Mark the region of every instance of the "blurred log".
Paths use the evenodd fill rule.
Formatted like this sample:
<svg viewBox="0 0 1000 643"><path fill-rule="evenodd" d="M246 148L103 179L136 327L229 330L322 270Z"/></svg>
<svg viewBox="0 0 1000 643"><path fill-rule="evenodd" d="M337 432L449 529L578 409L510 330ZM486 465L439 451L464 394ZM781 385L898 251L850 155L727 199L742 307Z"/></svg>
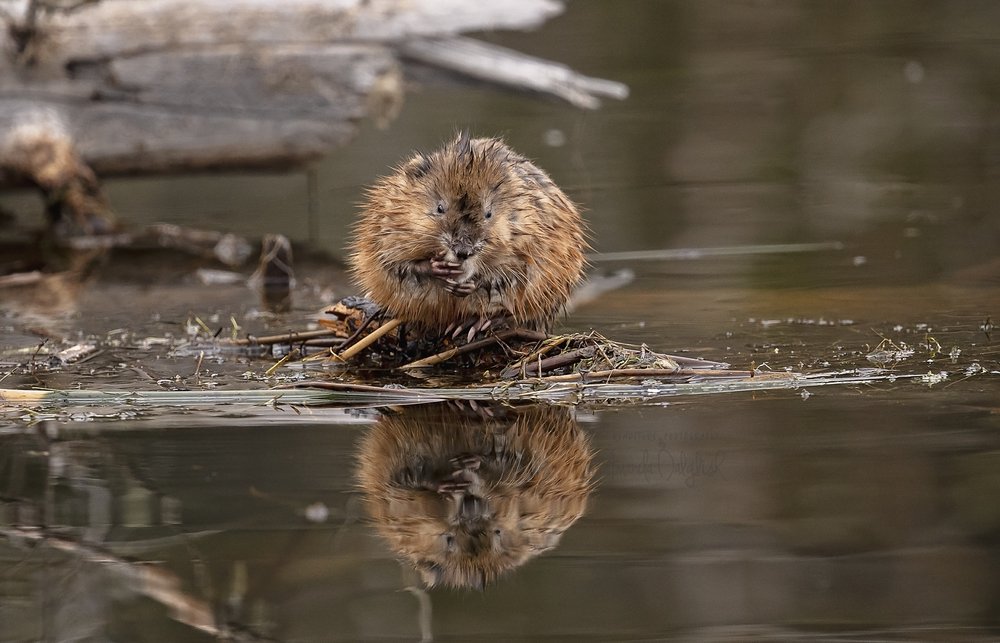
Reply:
<svg viewBox="0 0 1000 643"><path fill-rule="evenodd" d="M455 37L442 40L415 40L402 43L399 49L406 58L438 68L450 70L467 77L491 83L500 84L555 96L578 107L593 109L600 107L600 97L623 99L629 94L627 86L618 82L584 76L563 65L526 55L504 48L463 37Z"/></svg>
<svg viewBox="0 0 1000 643"><path fill-rule="evenodd" d="M97 175L284 165L309 161L350 139L360 118L371 117L381 124L392 119L402 106L404 66L410 61L508 87L550 94L581 107L596 108L598 96L625 97L624 85L586 78L560 65L457 36L469 30L533 29L563 9L556 0L509 0L500 4L469 0L167 0L0 0L0 17L7 23L0 38L0 186L38 182L19 165L20 155L9 136L27 123L52 122L74 142L77 153Z"/></svg>

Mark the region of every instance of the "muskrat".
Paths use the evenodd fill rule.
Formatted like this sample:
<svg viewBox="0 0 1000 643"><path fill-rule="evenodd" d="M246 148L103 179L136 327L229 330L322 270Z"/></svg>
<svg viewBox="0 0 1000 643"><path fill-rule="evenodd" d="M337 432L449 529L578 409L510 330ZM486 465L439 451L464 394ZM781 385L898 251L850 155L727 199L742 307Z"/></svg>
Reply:
<svg viewBox="0 0 1000 643"><path fill-rule="evenodd" d="M351 247L350 260L354 277L372 300L393 317L429 332L470 326L470 336L503 319L524 327L547 331L582 278L587 245L584 223L575 205L541 169L496 138L471 138L466 130L442 148L430 154L417 153L368 189Z"/></svg>
<svg viewBox="0 0 1000 643"><path fill-rule="evenodd" d="M481 587L558 544L563 533L583 515L593 486L593 451L586 436L568 409L548 406L494 407L488 413L439 404L400 408L397 413L386 413L365 435L359 447L357 476L366 510L377 531L396 554L416 568L425 586Z"/></svg>

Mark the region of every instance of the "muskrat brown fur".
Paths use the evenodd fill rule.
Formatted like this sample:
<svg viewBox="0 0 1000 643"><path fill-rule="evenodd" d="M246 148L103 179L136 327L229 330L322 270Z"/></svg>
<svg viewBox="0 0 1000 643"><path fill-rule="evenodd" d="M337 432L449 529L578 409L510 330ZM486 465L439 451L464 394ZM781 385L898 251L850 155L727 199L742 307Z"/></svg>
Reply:
<svg viewBox="0 0 1000 643"><path fill-rule="evenodd" d="M493 408L490 415L440 404L401 408L398 413L387 413L367 432L359 447L357 476L367 514L392 550L418 570L425 585L480 588L559 543L562 534L584 513L594 480L593 455L588 439L567 408L546 406Z"/></svg>
<svg viewBox="0 0 1000 643"><path fill-rule="evenodd" d="M350 251L351 271L359 284L389 315L430 332L470 324L481 329L496 319L510 318L515 324L546 331L582 278L586 244L584 223L576 207L541 169L496 138L471 139L465 131L441 149L429 154L417 153L368 189Z"/></svg>

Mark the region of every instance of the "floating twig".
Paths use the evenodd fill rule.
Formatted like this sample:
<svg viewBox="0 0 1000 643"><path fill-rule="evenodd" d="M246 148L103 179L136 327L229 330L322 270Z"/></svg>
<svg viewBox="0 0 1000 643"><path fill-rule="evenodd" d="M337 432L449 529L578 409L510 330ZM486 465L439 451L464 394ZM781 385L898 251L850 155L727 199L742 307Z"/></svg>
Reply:
<svg viewBox="0 0 1000 643"><path fill-rule="evenodd" d="M284 334L258 337L250 337L232 340L227 340L223 343L242 346L257 345L268 345L280 343L294 343L310 339L339 337L333 329L320 329L309 331L290 331Z"/></svg>
<svg viewBox="0 0 1000 643"><path fill-rule="evenodd" d="M366 315L359 327L345 340L344 345L349 347L363 332L370 324L384 314L384 311L379 311L370 315Z"/></svg>
<svg viewBox="0 0 1000 643"><path fill-rule="evenodd" d="M582 360L593 356L596 349L592 346L588 346L543 359L538 359L534 364L526 360L505 370L500 375L500 379L509 379L519 376L526 378L560 368L573 365ZM540 356L542 352L537 350L536 355Z"/></svg>
<svg viewBox="0 0 1000 643"><path fill-rule="evenodd" d="M300 352L298 348L292 350L281 358L281 359L265 371L265 376L269 377L272 376L275 371L289 361L299 358Z"/></svg>
<svg viewBox="0 0 1000 643"><path fill-rule="evenodd" d="M398 368L405 370L431 366L439 364L461 354L472 352L509 339L517 338L529 341L542 341L548 338L546 334L521 328L514 328L495 333L485 338L468 343L404 365Z"/></svg>
<svg viewBox="0 0 1000 643"><path fill-rule="evenodd" d="M361 352L374 343L380 338L393 330L400 325L401 321L397 319L393 319L384 323L371 333L360 340L339 354L335 354L330 357L330 362L343 362L347 361Z"/></svg>
<svg viewBox="0 0 1000 643"><path fill-rule="evenodd" d="M709 369L697 368L618 368L585 372L579 372L562 375L545 376L531 379L531 381L554 382L581 382L608 381L618 379L652 378L659 377L711 377L744 378L755 377L759 379L790 379L793 375L785 373L762 374L747 370Z"/></svg>
<svg viewBox="0 0 1000 643"><path fill-rule="evenodd" d="M571 335L560 335L551 337L542 342L542 345L521 360L513 364L503 371L501 375L501 379L506 378L508 373L519 373L523 371L524 365L533 362L540 360L542 356L548 353L562 344L569 342L574 337ZM511 374L510 377L515 376Z"/></svg>
<svg viewBox="0 0 1000 643"><path fill-rule="evenodd" d="M445 399L438 389L400 388L388 388L379 386L324 380L308 380L280 385L271 389L316 389L334 391L361 393L372 393L401 398L436 399Z"/></svg>

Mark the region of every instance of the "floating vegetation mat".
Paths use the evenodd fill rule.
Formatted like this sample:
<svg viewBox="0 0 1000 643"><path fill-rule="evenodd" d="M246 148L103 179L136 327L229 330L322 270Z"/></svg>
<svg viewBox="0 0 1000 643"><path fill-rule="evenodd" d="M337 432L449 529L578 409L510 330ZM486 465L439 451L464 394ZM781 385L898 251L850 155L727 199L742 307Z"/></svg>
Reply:
<svg viewBox="0 0 1000 643"><path fill-rule="evenodd" d="M431 403L450 400L483 403L535 402L594 405L661 404L679 396L737 393L750 391L799 390L807 398L810 389L823 386L859 386L901 380L918 380L932 386L948 378L948 372L902 373L897 368L915 354L912 348L885 340L874 349L832 366L829 361L774 370L764 364L736 370L727 363L655 352L646 346L616 342L593 332L552 336L520 328L503 328L480 336L461 328L442 336L426 337L393 320L382 320L365 299L348 298L326 310L318 328L273 335L237 337L237 323L228 339L198 321L205 329L162 345L118 345L117 351L142 351L131 370L138 372L167 353L155 377L124 377L124 360L114 356L110 372L118 380L103 386L84 385L72 374L51 388L24 386L0 388L0 414L26 421L45 410L73 416L77 409L106 407L100 418L127 417L160 409L184 410L234 406L291 409L308 406L363 407ZM77 368L101 353L99 341L64 348L41 365L35 359L28 370ZM164 377L164 364L185 365L194 359L194 369L184 376ZM964 378L995 372L974 362L958 375ZM943 353L936 340L921 351L931 351L929 362ZM211 362L219 366L219 373L209 372L204 365ZM954 348L947 358L954 363L958 354ZM102 345L116 348L110 340Z"/></svg>
<svg viewBox="0 0 1000 643"><path fill-rule="evenodd" d="M594 404L661 403L678 396L734 393L756 391L798 389L842 385L864 385L904 379L928 379L927 375L899 375L873 369L814 374L764 373L723 375L716 373L709 376L685 375L685 382L651 377L638 382L614 381L613 377L603 381L566 381L526 380L461 387L437 388L406 387L394 384L382 387L321 380L308 380L280 388L253 390L170 391L34 390L0 389L0 403L34 407L100 405L127 405L141 407L184 407L210 405L329 405L414 404L452 400L462 401L503 402L528 401L573 404L584 402Z"/></svg>

